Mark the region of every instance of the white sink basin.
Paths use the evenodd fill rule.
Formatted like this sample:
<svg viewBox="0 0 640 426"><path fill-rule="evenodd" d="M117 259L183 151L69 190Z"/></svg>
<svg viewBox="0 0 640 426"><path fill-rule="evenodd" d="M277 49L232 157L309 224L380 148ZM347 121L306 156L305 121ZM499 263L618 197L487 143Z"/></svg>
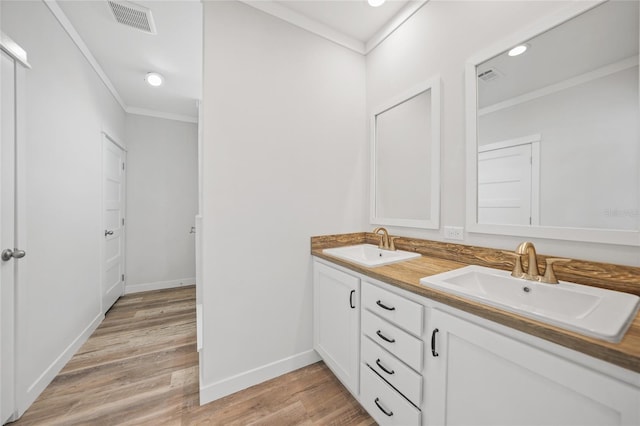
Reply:
<svg viewBox="0 0 640 426"><path fill-rule="evenodd" d="M399 250L394 251L381 249L374 245L368 244L360 244L358 245L327 249L323 249L323 253L329 255L358 264L369 267L386 265L414 258L421 257L419 253L410 252Z"/></svg>
<svg viewBox="0 0 640 426"><path fill-rule="evenodd" d="M562 281L556 285L535 282L511 277L510 272L479 266L470 266L420 279L421 284L509 311L585 335L612 342L619 342L637 313L640 306L640 298L636 295L566 282Z"/></svg>

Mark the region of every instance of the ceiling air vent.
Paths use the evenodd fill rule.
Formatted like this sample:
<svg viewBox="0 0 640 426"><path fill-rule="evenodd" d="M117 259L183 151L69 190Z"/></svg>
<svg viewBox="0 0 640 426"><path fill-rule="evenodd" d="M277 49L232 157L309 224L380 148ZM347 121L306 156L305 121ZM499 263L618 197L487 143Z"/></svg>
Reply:
<svg viewBox="0 0 640 426"><path fill-rule="evenodd" d="M156 29L150 9L125 1L115 1L109 0L108 2L111 10L117 22L150 34L156 34Z"/></svg>
<svg viewBox="0 0 640 426"><path fill-rule="evenodd" d="M486 70L485 70L478 73L478 78L483 81L486 82L490 82L500 77L501 73L496 69L495 68L491 68Z"/></svg>

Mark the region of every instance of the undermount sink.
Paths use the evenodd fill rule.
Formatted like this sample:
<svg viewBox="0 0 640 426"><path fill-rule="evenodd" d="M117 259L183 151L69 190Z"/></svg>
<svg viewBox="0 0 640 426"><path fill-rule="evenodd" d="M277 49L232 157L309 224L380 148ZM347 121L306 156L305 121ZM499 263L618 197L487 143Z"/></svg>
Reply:
<svg viewBox="0 0 640 426"><path fill-rule="evenodd" d="M619 342L640 308L640 298L636 295L561 281L554 285L536 282L512 277L508 271L478 266L469 266L420 279L421 284L509 311L588 336L612 342Z"/></svg>
<svg viewBox="0 0 640 426"><path fill-rule="evenodd" d="M323 249L323 253L332 256L368 267L382 266L422 256L418 253L410 252L399 250L385 250L371 244L360 244L350 246L327 249Z"/></svg>

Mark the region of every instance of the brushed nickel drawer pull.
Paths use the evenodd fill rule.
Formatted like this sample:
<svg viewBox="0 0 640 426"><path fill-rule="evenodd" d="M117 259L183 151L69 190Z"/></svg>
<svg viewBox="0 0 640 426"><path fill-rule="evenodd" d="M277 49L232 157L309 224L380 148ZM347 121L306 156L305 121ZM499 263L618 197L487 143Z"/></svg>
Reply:
<svg viewBox="0 0 640 426"><path fill-rule="evenodd" d="M394 343L395 341L395 339L386 337L382 334L381 330L377 330L376 333L379 337L385 341L390 343Z"/></svg>

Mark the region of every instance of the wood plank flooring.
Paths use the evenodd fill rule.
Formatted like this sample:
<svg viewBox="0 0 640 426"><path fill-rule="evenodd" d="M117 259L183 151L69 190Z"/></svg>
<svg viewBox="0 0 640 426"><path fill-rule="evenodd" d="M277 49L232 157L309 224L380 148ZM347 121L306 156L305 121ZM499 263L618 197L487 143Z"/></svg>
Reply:
<svg viewBox="0 0 640 426"><path fill-rule="evenodd" d="M304 368L202 406L198 406L198 355L196 351L195 310L195 287L180 288L127 295L118 300L99 327L22 417L11 425L279 425L371 425L376 424L322 362Z"/></svg>

